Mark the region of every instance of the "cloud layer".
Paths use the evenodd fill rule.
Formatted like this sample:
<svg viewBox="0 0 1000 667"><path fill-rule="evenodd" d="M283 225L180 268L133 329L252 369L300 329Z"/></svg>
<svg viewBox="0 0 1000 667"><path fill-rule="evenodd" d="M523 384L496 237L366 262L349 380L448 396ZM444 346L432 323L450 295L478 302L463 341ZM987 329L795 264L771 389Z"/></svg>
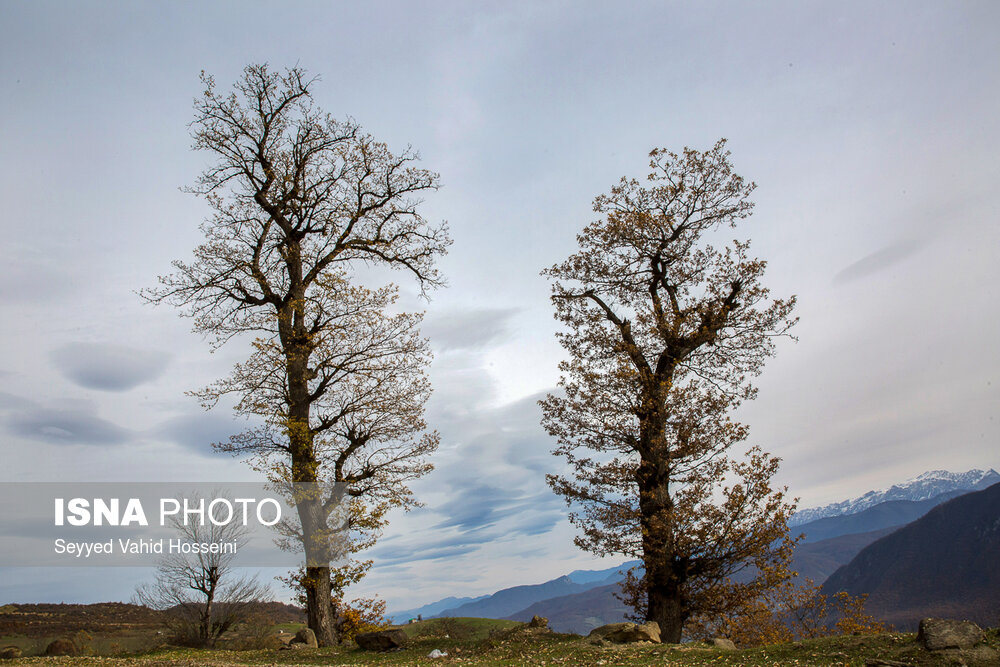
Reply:
<svg viewBox="0 0 1000 667"><path fill-rule="evenodd" d="M155 379L161 375L169 362L169 355L161 352L140 349L109 343L76 343L65 344L53 351L49 357L65 377L80 387L112 392L124 392Z"/></svg>

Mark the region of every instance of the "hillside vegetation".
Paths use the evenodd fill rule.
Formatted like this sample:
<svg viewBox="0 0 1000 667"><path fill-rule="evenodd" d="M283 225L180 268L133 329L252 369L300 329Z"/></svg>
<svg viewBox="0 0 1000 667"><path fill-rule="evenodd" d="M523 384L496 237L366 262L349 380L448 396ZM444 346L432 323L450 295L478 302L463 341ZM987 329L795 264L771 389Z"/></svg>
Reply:
<svg viewBox="0 0 1000 667"><path fill-rule="evenodd" d="M334 648L289 650L267 649L243 650L205 650L162 647L137 655L106 657L87 656L65 657L28 657L10 661L10 665L33 665L87 667L168 667L202 665L225 667L229 665L465 665L475 666L528 665L624 666L629 665L768 667L775 665L831 666L836 665L909 665L933 667L955 664L956 654L930 654L921 647L913 634L890 634L862 637L834 637L734 651L715 648L701 643L670 645L646 643L641 644L597 646L584 637L531 628L518 622L470 618L442 618L401 626L411 639L405 649L383 653L363 651L351 644ZM1000 632L992 630L987 633L986 649L1000 650ZM962 660L971 667L992 664L976 661L974 654L963 654ZM448 653L447 657L431 658L427 655L435 649Z"/></svg>

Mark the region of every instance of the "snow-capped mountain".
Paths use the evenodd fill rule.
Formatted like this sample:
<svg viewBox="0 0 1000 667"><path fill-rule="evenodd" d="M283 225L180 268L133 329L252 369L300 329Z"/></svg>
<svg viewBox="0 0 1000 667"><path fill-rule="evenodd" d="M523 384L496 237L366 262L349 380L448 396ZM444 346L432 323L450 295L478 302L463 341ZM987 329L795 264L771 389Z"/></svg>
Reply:
<svg viewBox="0 0 1000 667"><path fill-rule="evenodd" d="M854 514L860 512L880 503L897 500L918 501L926 500L950 491L971 491L980 490L1000 482L1000 474L992 469L986 471L976 469L963 473L954 473L943 470L937 470L926 472L908 481L878 491L870 491L859 497L822 507L805 509L798 512L789 520L789 526L795 526L819 519L829 517Z"/></svg>

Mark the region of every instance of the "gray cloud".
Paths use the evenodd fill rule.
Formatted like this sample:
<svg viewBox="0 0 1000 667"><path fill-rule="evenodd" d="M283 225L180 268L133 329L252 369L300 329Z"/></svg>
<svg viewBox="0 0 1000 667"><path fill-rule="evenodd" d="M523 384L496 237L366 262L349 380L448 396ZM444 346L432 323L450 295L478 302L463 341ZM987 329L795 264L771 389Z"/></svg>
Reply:
<svg viewBox="0 0 1000 667"><path fill-rule="evenodd" d="M510 321L520 310L515 308L483 309L454 311L428 316L422 327L423 334L429 338L433 346L441 351L480 349L506 338L510 330Z"/></svg>
<svg viewBox="0 0 1000 667"><path fill-rule="evenodd" d="M493 526L502 520L511 517L529 515L536 509L550 504L553 496L549 494L524 495L516 489L498 487L489 485L472 484L464 489L457 489L451 500L434 510L448 518L436 524L435 528L443 528L454 527L464 531L476 530ZM516 533L521 532L521 524L520 519L510 528Z"/></svg>
<svg viewBox="0 0 1000 667"><path fill-rule="evenodd" d="M392 548L381 548L373 551L370 555L376 558L380 568L409 564L415 562L441 559L463 555L476 551L482 543L491 541L497 536L491 535L488 539L466 543L430 542L412 547L400 546Z"/></svg>
<svg viewBox="0 0 1000 667"><path fill-rule="evenodd" d="M132 435L130 431L80 408L62 409L49 409L34 405L30 407L24 407L9 415L7 421L7 429L12 435L58 444L118 445L127 441Z"/></svg>
<svg viewBox="0 0 1000 667"><path fill-rule="evenodd" d="M5 392L0 391L0 410L19 409L29 408L35 405L33 402L18 396Z"/></svg>
<svg viewBox="0 0 1000 667"><path fill-rule="evenodd" d="M50 357L64 376L81 387L106 391L123 392L154 379L162 373L169 360L169 355L156 351L139 349L107 343L72 343L61 346L51 353Z"/></svg>
<svg viewBox="0 0 1000 667"><path fill-rule="evenodd" d="M916 252L924 244L915 240L906 240L888 246L868 255L844 268L835 275L834 282L841 284L868 277L904 260Z"/></svg>
<svg viewBox="0 0 1000 667"><path fill-rule="evenodd" d="M153 429L153 434L163 437L177 444L205 454L213 453L212 444L228 441L229 437L247 429L248 425L246 421L234 419L230 414L220 411L211 411L178 416L165 421Z"/></svg>
<svg viewBox="0 0 1000 667"><path fill-rule="evenodd" d="M557 462L548 452L547 437L538 425L536 395L498 407L472 405L461 415L440 424L445 447L435 459L436 469L430 477L417 483L416 496L425 498L428 506L412 514L405 531L387 538L372 554L380 567L410 560L430 560L476 552L491 543L513 537L543 535L566 518L562 500L550 491L544 482L544 474L557 466Z"/></svg>

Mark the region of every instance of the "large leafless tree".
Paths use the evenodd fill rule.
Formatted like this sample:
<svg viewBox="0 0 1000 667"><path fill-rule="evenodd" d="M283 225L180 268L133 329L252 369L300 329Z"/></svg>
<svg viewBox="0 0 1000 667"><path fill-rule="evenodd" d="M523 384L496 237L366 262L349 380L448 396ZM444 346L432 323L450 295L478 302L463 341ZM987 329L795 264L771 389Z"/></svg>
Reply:
<svg viewBox="0 0 1000 667"><path fill-rule="evenodd" d="M645 618L659 623L664 641L679 642L685 621L722 605L727 596L750 594L767 583L764 577L736 576L777 556L791 507L770 483L778 460L753 447L743 458L727 455L733 446L746 438L748 429L728 418L733 407L755 395L750 380L774 351L773 339L789 330L794 298L773 300L761 282L766 263L749 256L749 243L737 240L717 249L710 244L711 236L750 216L752 185L733 172L723 140L706 152L653 150L648 185L628 178L594 201L600 218L578 234L579 251L544 272L553 281L552 298L557 317L567 329L558 336L569 357L561 365L561 392L542 401L544 427L559 443L555 453L568 461L568 474L549 476L549 483L574 509L570 518L581 530L576 544L597 554L626 554L643 560L645 576L628 591Z"/></svg>
<svg viewBox="0 0 1000 667"><path fill-rule="evenodd" d="M396 154L364 132L354 121L339 121L315 108L311 91L314 82L299 67L276 73L264 65L248 66L231 92L219 92L212 77L204 75L205 92L195 103L194 146L214 157L192 191L208 202L215 213L202 226L206 240L195 249L192 262L174 262L175 272L160 278L160 287L144 293L150 301L172 303L194 318L195 330L210 335L217 347L236 337L254 340L251 355L227 378L199 393L209 406L226 393L238 397L237 412L262 418L264 425L232 438L223 449L256 455L275 474L295 483L338 482L346 485L354 507L352 526L372 539L388 507L414 503L406 482L431 469L425 457L437 447L437 435L424 432L423 407L430 390L425 375L430 353L417 331L420 315L389 313L396 295L393 287L371 290L352 284L352 269L358 262L401 270L414 278L423 293L443 284L435 263L451 244L445 224L431 225L417 212L422 195L438 188L438 175L414 165L417 157L410 149ZM322 644L333 644L329 565L312 564L301 581L306 589L309 624ZM331 508L323 498L298 505L303 528L323 526Z"/></svg>

